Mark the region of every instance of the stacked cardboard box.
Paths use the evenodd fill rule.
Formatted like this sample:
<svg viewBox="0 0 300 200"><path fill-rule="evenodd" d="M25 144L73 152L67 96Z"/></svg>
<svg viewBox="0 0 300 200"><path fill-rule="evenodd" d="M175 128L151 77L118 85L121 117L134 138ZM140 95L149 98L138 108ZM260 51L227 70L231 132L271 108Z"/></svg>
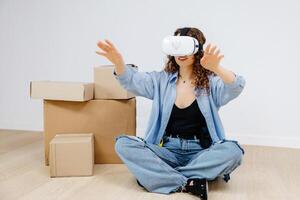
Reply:
<svg viewBox="0 0 300 200"><path fill-rule="evenodd" d="M94 136L94 160L96 164L101 164L105 163L109 164L122 163L122 162L115 152L114 148L115 140L115 136L124 133L131 135L136 135L136 100L135 95L125 90L114 76L114 65L106 65L104 66L94 67L94 82L90 83L82 82L40 81L31 81L30 86L30 94L31 98L39 99L43 99L44 113L45 154L45 164L49 166L49 145L52 139L58 134L73 134L92 133Z"/></svg>
<svg viewBox="0 0 300 200"><path fill-rule="evenodd" d="M95 99L129 99L135 97L135 95L134 94L123 89L119 83L115 80L111 80L112 75L113 73L113 69L112 65L101 65L103 66L95 67L94 70L94 86L95 90L94 91ZM135 67L137 66L132 66Z"/></svg>

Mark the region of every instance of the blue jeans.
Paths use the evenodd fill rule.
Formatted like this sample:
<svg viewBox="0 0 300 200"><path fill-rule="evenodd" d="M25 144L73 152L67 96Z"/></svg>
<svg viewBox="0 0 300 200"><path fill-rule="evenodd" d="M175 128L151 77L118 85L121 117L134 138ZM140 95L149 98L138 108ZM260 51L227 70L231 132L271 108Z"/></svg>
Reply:
<svg viewBox="0 0 300 200"><path fill-rule="evenodd" d="M198 139L188 139L176 138L165 136L163 138L163 145L161 146L153 144L149 144L141 137L122 134L115 137L115 150L120 158L142 186L148 191L151 192L165 194L176 192L184 186L189 178L205 178L209 181L215 180L218 177L228 175L242 163L242 159L244 151L237 141L225 139L218 143L213 144L207 148L202 148Z"/></svg>

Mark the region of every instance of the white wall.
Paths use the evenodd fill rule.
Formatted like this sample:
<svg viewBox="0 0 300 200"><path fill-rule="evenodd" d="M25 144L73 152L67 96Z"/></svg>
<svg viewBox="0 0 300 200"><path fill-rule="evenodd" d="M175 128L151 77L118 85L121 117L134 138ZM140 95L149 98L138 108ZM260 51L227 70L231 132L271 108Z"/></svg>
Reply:
<svg viewBox="0 0 300 200"><path fill-rule="evenodd" d="M222 62L223 66L243 75L247 81L245 89L239 97L222 108L220 112L228 137L237 139L243 144L256 144L280 146L300 147L300 136L298 128L299 99L299 93L296 86L300 86L299 73L299 32L300 4L297 0L275 1L240 1L236 0L218 1L202 1L198 0L188 1L171 0L163 1L148 1L129 0L125 1L107 0L64 1L52 0L45 1L33 0L22 1L12 0L0 0L0 7L0 129L11 129L43 130L43 120L42 101L29 99L29 80L93 81L93 66L110 63L95 53L97 40L107 38L111 40L119 47L127 63L134 63L138 65L141 71L162 70L164 56L160 50L161 38L172 33L177 27L188 26L196 26L205 33L208 42L218 45L225 56ZM139 96L138 101L138 134L143 136L151 106L151 101ZM139 109L146 105L146 109Z"/></svg>

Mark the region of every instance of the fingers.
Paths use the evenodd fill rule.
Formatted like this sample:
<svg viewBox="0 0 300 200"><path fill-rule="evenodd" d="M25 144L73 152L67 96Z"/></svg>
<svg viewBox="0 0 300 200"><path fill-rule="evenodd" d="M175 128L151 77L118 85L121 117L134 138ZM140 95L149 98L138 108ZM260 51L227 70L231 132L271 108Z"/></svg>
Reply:
<svg viewBox="0 0 300 200"><path fill-rule="evenodd" d="M224 58L224 55L220 55L218 58L218 60L222 60L220 59Z"/></svg>
<svg viewBox="0 0 300 200"><path fill-rule="evenodd" d="M97 44L97 46L103 51L95 51L96 54L106 57L110 62L115 63L119 63L123 62L122 56L115 47L113 43L109 40L105 39L104 41L99 41Z"/></svg>
<svg viewBox="0 0 300 200"><path fill-rule="evenodd" d="M205 53L208 55L214 54L214 52L216 48L217 47L210 44L209 43L205 49Z"/></svg>
<svg viewBox="0 0 300 200"><path fill-rule="evenodd" d="M95 53L97 53L99 55L105 56L106 58L107 54L106 53L98 51L95 51Z"/></svg>
<svg viewBox="0 0 300 200"><path fill-rule="evenodd" d="M116 49L116 48L112 42L110 40L106 39L105 41L112 47L110 48Z"/></svg>
<svg viewBox="0 0 300 200"><path fill-rule="evenodd" d="M203 52L207 55L212 55L219 56L220 52L220 50L219 48L216 52L217 46L215 45L214 47L212 44L208 44L205 49L205 52Z"/></svg>
<svg viewBox="0 0 300 200"><path fill-rule="evenodd" d="M97 44L97 46L106 52L110 51L112 49L111 46L110 46L105 43L101 41L100 40Z"/></svg>
<svg viewBox="0 0 300 200"><path fill-rule="evenodd" d="M205 49L205 53L208 54L211 46L211 44L208 44Z"/></svg>
<svg viewBox="0 0 300 200"><path fill-rule="evenodd" d="M214 54L214 52L216 48L216 46L213 46L209 52L209 54Z"/></svg>

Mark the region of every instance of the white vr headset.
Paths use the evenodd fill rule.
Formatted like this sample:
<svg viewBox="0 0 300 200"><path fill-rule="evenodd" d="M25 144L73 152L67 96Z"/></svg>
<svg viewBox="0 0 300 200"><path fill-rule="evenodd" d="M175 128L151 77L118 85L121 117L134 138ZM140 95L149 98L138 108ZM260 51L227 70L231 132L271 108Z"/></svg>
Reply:
<svg viewBox="0 0 300 200"><path fill-rule="evenodd" d="M162 42L162 51L166 54L172 56L183 56L196 54L199 51L197 50L202 50L202 46L195 38L188 36L168 36L164 38Z"/></svg>

